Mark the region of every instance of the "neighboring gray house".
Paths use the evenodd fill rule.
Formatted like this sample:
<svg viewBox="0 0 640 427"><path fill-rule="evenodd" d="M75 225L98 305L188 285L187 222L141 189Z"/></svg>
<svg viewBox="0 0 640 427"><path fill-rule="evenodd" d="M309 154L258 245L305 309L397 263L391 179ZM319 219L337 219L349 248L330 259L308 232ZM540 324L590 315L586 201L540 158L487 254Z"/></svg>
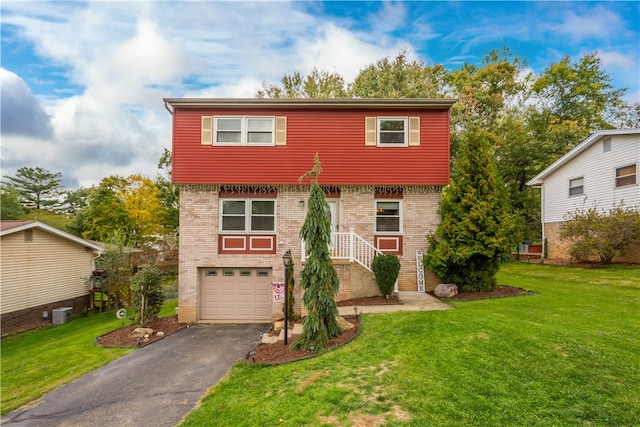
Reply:
<svg viewBox="0 0 640 427"><path fill-rule="evenodd" d="M86 280L92 275L94 258L103 250L98 244L75 236L41 222L40 221L1 221L0 235L1 239L0 304L2 335L52 323L52 310L63 307L71 307L74 313L78 313L89 306L89 293Z"/></svg>
<svg viewBox="0 0 640 427"><path fill-rule="evenodd" d="M598 130L532 179L526 184L541 189L541 217L543 238L547 238L547 259L569 259L568 244L560 240L558 234L566 219L567 213L573 212L578 208L590 208L595 205L605 212L623 201L625 207L640 209L640 182L638 176L638 170L640 166L640 129ZM614 262L640 262L640 248L631 246L623 258L614 260Z"/></svg>

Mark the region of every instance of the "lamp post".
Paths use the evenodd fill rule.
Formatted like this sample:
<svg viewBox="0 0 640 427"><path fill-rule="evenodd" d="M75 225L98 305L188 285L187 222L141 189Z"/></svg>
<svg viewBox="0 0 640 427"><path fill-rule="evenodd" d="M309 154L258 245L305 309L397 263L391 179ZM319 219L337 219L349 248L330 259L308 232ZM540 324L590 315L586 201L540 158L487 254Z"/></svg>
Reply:
<svg viewBox="0 0 640 427"><path fill-rule="evenodd" d="M285 268L284 296L284 346L288 345L288 292L289 270L292 260L290 249L284 253L283 258L283 264Z"/></svg>

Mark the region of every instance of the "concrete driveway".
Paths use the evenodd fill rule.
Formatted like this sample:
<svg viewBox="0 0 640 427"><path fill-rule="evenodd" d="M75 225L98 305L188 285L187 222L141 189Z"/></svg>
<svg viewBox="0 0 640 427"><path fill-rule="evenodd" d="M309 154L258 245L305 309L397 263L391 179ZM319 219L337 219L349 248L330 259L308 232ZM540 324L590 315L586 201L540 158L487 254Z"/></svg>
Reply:
<svg viewBox="0 0 640 427"><path fill-rule="evenodd" d="M268 331L270 324L213 324L209 325L196 325L179 331L159 341L133 352L49 393L28 405L2 417L2 426L80 426L84 427L131 426L175 426L194 408L210 387L216 384L237 360L242 360L260 338L260 333Z"/></svg>

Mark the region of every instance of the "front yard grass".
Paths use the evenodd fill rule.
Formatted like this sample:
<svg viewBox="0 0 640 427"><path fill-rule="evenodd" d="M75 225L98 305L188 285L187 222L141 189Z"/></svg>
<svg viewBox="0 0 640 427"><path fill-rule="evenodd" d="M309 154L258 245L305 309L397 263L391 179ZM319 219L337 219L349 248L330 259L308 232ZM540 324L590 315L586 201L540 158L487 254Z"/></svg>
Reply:
<svg viewBox="0 0 640 427"><path fill-rule="evenodd" d="M457 309L448 311L363 315L362 334L351 344L313 359L274 367L238 364L186 419L182 426L218 425L281 426L315 425L518 426L631 426L640 424L640 362L640 267L587 268L510 263L501 266L499 284L523 287L536 293L530 296L450 303Z"/></svg>
<svg viewBox="0 0 640 427"><path fill-rule="evenodd" d="M1 378L1 414L3 415L33 400L58 387L134 350L134 348L104 348L96 345L95 338L131 322L128 318L121 320L117 319L114 312L109 312L74 318L65 324L38 329L7 337L2 341L0 374ZM165 301L160 316L169 316L174 315L177 299Z"/></svg>

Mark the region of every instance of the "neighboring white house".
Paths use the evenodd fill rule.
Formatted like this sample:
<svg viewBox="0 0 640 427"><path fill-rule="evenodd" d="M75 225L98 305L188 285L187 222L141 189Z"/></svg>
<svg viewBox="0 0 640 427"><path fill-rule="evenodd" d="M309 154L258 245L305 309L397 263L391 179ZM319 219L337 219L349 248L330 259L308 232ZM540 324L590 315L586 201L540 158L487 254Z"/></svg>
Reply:
<svg viewBox="0 0 640 427"><path fill-rule="evenodd" d="M52 322L52 310L64 307L71 307L74 313L78 313L89 305L89 294L86 282L92 273L94 259L103 249L97 243L85 240L38 221L2 221L0 229L1 244L0 259L1 263L0 280L0 310L3 335L48 324Z"/></svg>
<svg viewBox="0 0 640 427"><path fill-rule="evenodd" d="M638 176L640 164L640 129L621 129L617 130L602 130L594 133L527 183L529 185L541 189L541 215L543 238L547 239L547 259L569 259L567 243L559 240L558 233L565 222L567 214L573 212L578 208L590 208L595 206L605 212L622 202L626 208L640 209L640 182ZM640 262L640 249L631 247L623 259L613 259L619 262Z"/></svg>

